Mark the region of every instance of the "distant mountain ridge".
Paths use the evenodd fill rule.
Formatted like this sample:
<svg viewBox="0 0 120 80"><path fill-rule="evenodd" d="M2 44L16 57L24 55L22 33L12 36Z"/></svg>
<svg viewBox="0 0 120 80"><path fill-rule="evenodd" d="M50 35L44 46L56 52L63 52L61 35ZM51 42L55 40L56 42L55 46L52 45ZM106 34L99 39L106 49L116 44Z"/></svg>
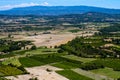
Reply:
<svg viewBox="0 0 120 80"><path fill-rule="evenodd" d="M32 7L27 7L17 8L9 9L11 10L0 11L0 14L5 15L59 15L74 14L81 14L89 12L97 12L111 14L120 14L120 9L113 9L103 8L97 7L83 6L30 6Z"/></svg>

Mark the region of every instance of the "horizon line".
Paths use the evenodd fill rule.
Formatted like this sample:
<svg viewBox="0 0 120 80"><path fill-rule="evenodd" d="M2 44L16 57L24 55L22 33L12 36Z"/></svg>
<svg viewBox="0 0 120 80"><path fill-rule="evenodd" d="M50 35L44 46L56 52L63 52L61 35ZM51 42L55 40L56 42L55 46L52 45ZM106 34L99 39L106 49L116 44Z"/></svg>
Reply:
<svg viewBox="0 0 120 80"><path fill-rule="evenodd" d="M5 9L0 9L0 11L5 11L14 9L19 8L34 7L36 6L37 8L37 6L42 7L72 7L76 6L77 7L81 6L90 7L103 8L108 9L112 9L119 10L120 8L111 8L99 6L94 6L82 5L49 5L45 6L41 5L36 5L32 6L28 6L20 7L16 7L9 9L7 9L3 10Z"/></svg>

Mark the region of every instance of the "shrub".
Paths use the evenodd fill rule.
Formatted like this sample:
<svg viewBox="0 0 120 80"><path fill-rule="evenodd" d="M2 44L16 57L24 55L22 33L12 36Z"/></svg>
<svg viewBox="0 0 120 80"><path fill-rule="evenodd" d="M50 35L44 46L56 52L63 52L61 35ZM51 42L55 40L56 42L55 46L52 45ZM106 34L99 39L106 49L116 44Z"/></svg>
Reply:
<svg viewBox="0 0 120 80"><path fill-rule="evenodd" d="M91 62L89 63L85 63L81 65L81 68L85 70L94 70L95 69L104 68L104 65L100 63L95 63Z"/></svg>
<svg viewBox="0 0 120 80"><path fill-rule="evenodd" d="M57 51L59 52L57 53L63 53L65 51L61 49Z"/></svg>
<svg viewBox="0 0 120 80"><path fill-rule="evenodd" d="M52 70L48 68L45 70L48 72L52 72Z"/></svg>
<svg viewBox="0 0 120 80"><path fill-rule="evenodd" d="M35 45L31 47L31 50L36 50L37 48Z"/></svg>
<svg viewBox="0 0 120 80"><path fill-rule="evenodd" d="M54 48L58 48L58 46L54 46Z"/></svg>

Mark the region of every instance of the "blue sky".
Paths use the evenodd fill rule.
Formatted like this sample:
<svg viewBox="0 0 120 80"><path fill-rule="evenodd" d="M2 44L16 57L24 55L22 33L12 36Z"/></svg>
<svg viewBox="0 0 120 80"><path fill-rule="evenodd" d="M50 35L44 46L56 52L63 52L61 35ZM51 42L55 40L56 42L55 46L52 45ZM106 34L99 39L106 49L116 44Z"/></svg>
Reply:
<svg viewBox="0 0 120 80"><path fill-rule="evenodd" d="M35 5L39 6L39 5L46 6L75 6L75 5L79 6L79 5L94 6L100 7L111 8L120 9L120 0L0 0L0 10L4 10L13 8L18 7L34 6L37 6Z"/></svg>

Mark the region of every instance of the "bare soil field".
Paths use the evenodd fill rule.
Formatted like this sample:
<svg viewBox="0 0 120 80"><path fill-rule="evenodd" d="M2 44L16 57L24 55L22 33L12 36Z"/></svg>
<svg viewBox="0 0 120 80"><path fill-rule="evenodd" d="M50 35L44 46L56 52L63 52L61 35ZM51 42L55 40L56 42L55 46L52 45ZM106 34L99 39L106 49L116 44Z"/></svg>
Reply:
<svg viewBox="0 0 120 80"><path fill-rule="evenodd" d="M48 46L46 47L54 46L52 47L56 46L59 46L60 44L64 44L68 42L69 41L70 41L75 38L75 35L71 34L44 34L35 36L26 37L26 40L31 40L35 42L33 42L37 47L44 46Z"/></svg>
<svg viewBox="0 0 120 80"><path fill-rule="evenodd" d="M25 69L31 74L23 75L19 75L15 77L13 76L6 77L7 79L16 80L30 80L28 79L33 78L37 77L38 79L39 80L70 80L56 73L55 71L59 70L63 70L61 69L47 65L44 66L36 67L28 68ZM47 69L52 70L50 72L48 71L47 70Z"/></svg>
<svg viewBox="0 0 120 80"><path fill-rule="evenodd" d="M55 31L51 32L51 34L46 34L38 33L38 35L29 36L25 35L27 34L25 33L18 35L12 35L14 36L12 40L18 41L21 40L29 40L33 41L33 42L37 47L46 46L49 48L50 47L54 48L52 47L56 46L60 46L59 45L67 43L67 42L72 40L73 39L78 36L91 36L95 33L84 33L84 34L81 32L75 33L65 32L61 33L63 32L59 33L61 32L53 32ZM32 32L31 34L33 34Z"/></svg>

